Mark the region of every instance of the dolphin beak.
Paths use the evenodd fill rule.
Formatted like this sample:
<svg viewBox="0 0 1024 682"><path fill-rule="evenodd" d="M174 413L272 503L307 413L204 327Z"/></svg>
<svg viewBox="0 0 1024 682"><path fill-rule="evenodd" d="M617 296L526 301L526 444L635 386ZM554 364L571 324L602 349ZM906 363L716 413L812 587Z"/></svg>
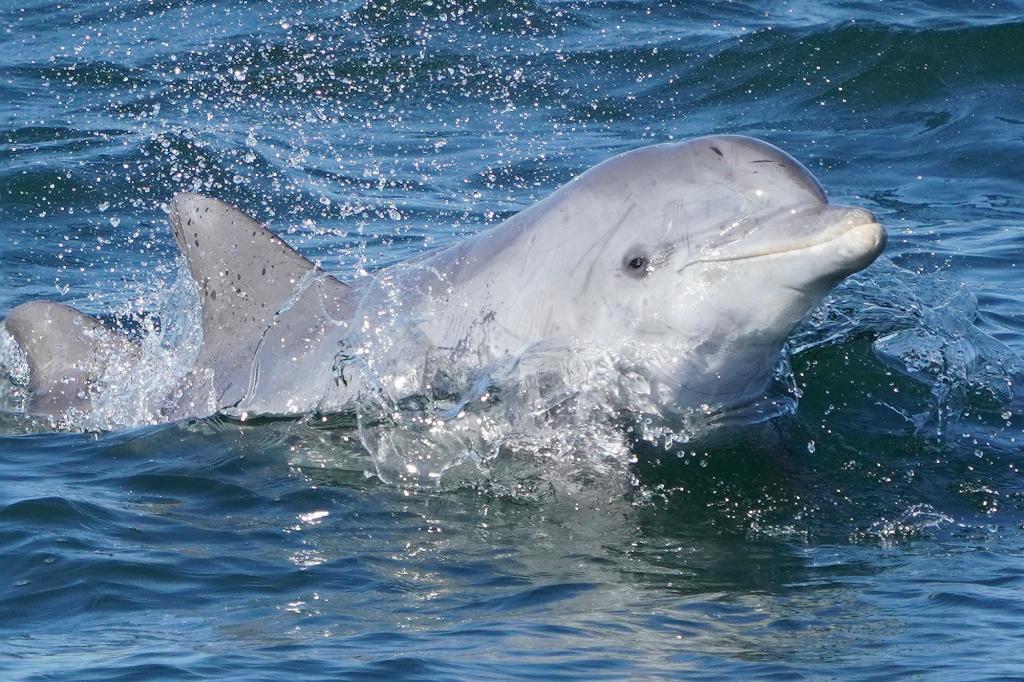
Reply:
<svg viewBox="0 0 1024 682"><path fill-rule="evenodd" d="M871 264L883 251L887 242L887 232L871 212L858 208L835 206L831 211L838 219L839 234L824 243L835 248L831 259L839 265L844 263L847 274L861 270Z"/></svg>
<svg viewBox="0 0 1024 682"><path fill-rule="evenodd" d="M817 266L810 269L833 272L841 277L863 269L877 258L884 248L887 240L886 231L871 212L860 208L837 205L825 204L801 210L791 210L783 214L777 214L761 222L742 239L729 244L699 261L721 263L736 261L784 261L801 254L805 263L817 262Z"/></svg>

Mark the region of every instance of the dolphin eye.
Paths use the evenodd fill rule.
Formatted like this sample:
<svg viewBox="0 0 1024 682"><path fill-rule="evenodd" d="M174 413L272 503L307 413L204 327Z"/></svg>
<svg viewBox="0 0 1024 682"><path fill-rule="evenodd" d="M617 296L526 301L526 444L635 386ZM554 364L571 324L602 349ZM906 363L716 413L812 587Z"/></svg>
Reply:
<svg viewBox="0 0 1024 682"><path fill-rule="evenodd" d="M647 275L650 269L650 260L646 255L640 254L628 254L624 260L624 267L628 275L635 277L642 277Z"/></svg>

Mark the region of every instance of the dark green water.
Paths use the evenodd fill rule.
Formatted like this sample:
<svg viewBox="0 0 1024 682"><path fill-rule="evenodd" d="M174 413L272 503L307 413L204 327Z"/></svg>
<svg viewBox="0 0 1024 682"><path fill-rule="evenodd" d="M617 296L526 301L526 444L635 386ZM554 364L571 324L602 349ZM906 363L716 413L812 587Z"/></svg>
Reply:
<svg viewBox="0 0 1024 682"><path fill-rule="evenodd" d="M219 418L99 434L54 433L14 416L0 416L0 675L6 679L299 678L893 678L977 679L1024 677L1024 455L1024 391L1019 387L1024 349L1024 2L476 2L86 1L63 4L33 1L0 9L0 312L37 297L65 300L91 312L174 309L177 266L163 208L177 190L198 190L246 207L333 273L349 278L495 224L605 157L644 144L720 132L758 136L785 148L814 171L834 201L868 207L890 228L889 249L880 261L839 288L791 340L793 383L802 395L797 414L677 452L637 446L636 482L574 476L563 462L547 477L543 459L497 469L483 483L435 491L381 482L345 420L238 423Z"/></svg>

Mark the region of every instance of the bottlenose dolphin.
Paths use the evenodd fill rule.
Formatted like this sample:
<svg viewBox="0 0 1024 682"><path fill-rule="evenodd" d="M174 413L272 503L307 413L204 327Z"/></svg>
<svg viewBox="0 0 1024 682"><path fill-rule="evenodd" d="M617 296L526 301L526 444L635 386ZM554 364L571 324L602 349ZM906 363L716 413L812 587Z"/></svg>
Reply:
<svg viewBox="0 0 1024 682"><path fill-rule="evenodd" d="M869 265L884 248L886 232L868 210L830 204L820 184L798 161L766 142L739 136L714 136L635 149L603 162L500 225L447 248L348 283L339 281L300 255L262 225L226 203L194 194L177 194L169 211L173 234L199 294L203 342L190 372L160 400L159 413L166 420L213 414L278 415L342 410L372 391L395 399L452 390L453 374L470 377L544 347L552 356L597 348L607 353L602 386L619 395L624 409L662 414L743 404L767 390L786 339L795 326L841 279ZM14 308L2 323L28 359L27 411L61 418L88 413L112 365L127 366L140 353L138 343L63 303L29 302Z"/></svg>

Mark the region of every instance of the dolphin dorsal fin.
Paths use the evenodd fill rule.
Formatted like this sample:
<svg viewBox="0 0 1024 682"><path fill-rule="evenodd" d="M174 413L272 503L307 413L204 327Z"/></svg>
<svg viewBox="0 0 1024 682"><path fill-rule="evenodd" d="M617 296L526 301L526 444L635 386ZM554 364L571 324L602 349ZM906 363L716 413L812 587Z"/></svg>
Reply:
<svg viewBox="0 0 1024 682"><path fill-rule="evenodd" d="M139 354L138 344L104 326L96 319L64 304L45 301L36 301L19 305L4 318L4 325L25 354L29 367L29 398L26 411L36 414L66 415L69 408L85 411L89 409L94 384L101 378L112 360L127 361Z"/></svg>
<svg viewBox="0 0 1024 682"><path fill-rule="evenodd" d="M349 304L349 287L326 273L289 246L264 226L238 209L221 201L196 194L182 193L174 198L170 214L172 231L197 287L202 309L203 342L196 365L197 370L210 370L217 409L237 404L256 389L254 365L262 342L272 327L294 328L296 333L308 333L287 310L314 307L323 315L340 317Z"/></svg>

